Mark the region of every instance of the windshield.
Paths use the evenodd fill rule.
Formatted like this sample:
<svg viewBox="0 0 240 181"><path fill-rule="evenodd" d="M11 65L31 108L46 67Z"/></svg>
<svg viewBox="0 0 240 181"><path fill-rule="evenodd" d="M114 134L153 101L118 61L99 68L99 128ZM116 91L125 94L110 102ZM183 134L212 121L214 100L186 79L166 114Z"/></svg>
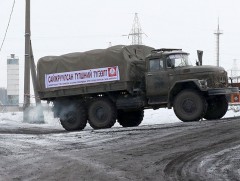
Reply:
<svg viewBox="0 0 240 181"><path fill-rule="evenodd" d="M179 67L190 66L192 65L190 61L189 63L188 56L188 54L172 54L168 56L167 59L167 67Z"/></svg>

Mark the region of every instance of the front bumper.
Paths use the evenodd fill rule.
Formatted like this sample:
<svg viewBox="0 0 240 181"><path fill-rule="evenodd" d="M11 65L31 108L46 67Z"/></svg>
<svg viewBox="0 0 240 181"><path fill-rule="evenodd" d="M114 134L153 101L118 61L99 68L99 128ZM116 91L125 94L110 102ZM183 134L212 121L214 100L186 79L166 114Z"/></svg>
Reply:
<svg viewBox="0 0 240 181"><path fill-rule="evenodd" d="M239 93L239 88L237 87L230 87L228 88L219 88L209 89L207 90L208 94L208 95L212 96L210 95L223 95L230 94Z"/></svg>

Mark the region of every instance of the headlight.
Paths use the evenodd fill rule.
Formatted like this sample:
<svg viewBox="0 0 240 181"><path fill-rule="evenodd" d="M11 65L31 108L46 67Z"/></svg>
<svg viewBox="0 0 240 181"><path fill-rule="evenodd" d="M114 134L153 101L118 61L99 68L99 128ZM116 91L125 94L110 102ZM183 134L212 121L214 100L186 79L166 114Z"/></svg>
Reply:
<svg viewBox="0 0 240 181"><path fill-rule="evenodd" d="M219 82L223 84L227 83L226 82L226 78L222 76L221 75Z"/></svg>
<svg viewBox="0 0 240 181"><path fill-rule="evenodd" d="M207 88L207 81L205 80L199 80L199 84L201 88Z"/></svg>

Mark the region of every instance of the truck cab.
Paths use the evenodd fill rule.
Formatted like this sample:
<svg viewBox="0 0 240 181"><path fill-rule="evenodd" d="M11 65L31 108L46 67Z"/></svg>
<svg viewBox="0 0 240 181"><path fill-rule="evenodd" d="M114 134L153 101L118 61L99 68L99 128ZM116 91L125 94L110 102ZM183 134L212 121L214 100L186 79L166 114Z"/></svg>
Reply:
<svg viewBox="0 0 240 181"><path fill-rule="evenodd" d="M154 50L152 55L151 53L151 55L147 57L146 62L147 71L145 76L146 78L146 91L147 95L150 99L151 102L158 102L167 103L168 101L168 94L169 90L173 83L179 80L179 79L176 75L179 70L180 67L188 67L193 66L189 63L188 58L188 54L178 49L161 49L160 48L161 52Z"/></svg>
<svg viewBox="0 0 240 181"><path fill-rule="evenodd" d="M237 88L228 87L228 81L227 72L221 67L203 65L205 66L193 66L188 59L188 53L184 52L180 49L158 49L152 51L150 55L146 59L146 71L145 75L146 87L146 93L149 105L156 108L165 107L171 108L173 107L176 114L181 121L194 121L190 118L181 115L188 115L196 109L202 110L200 114L196 117L196 121L199 117L203 117L207 119L218 119L225 115L228 105L226 98L226 95L234 92L238 92ZM199 102L197 103L202 105L200 109L196 107L200 106L194 103L198 96ZM185 95L185 98L181 98L181 95ZM190 94L194 97L189 98ZM180 99L180 102L175 101Z"/></svg>

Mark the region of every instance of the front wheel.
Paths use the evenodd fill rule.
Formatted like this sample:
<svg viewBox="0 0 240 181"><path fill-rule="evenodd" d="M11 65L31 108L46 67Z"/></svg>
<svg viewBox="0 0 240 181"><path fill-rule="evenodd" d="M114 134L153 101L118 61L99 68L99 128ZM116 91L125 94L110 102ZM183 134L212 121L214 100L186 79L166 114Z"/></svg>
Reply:
<svg viewBox="0 0 240 181"><path fill-rule="evenodd" d="M206 114L204 116L205 119L210 120L219 119L223 117L226 113L228 109L228 103L227 99L225 95L221 95L217 96L212 96L207 100L208 106L208 108Z"/></svg>
<svg viewBox="0 0 240 181"><path fill-rule="evenodd" d="M185 122L198 121L203 117L205 113L207 108L207 104L205 98L198 92L194 90L183 90L178 94L174 100L174 101L173 105L175 114L181 121Z"/></svg>
<svg viewBox="0 0 240 181"><path fill-rule="evenodd" d="M88 119L89 123L92 128L97 129L110 128L115 124L117 115L116 108L112 101L106 98L99 98L95 100L93 100L88 109Z"/></svg>

